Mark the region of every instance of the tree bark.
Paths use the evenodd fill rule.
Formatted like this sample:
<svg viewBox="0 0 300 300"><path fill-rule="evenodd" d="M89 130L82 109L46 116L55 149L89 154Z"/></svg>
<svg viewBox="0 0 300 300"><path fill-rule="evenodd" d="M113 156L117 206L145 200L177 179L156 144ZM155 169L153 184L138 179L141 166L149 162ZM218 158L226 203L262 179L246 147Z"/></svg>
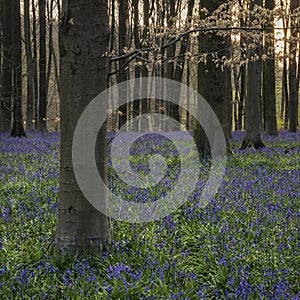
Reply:
<svg viewBox="0 0 300 300"><path fill-rule="evenodd" d="M228 96L228 87L229 81L227 77L229 73L216 66L212 56L208 54L206 63L202 62L198 62L198 91L211 106L218 118L221 124L227 144L229 147L228 130L229 111ZM199 38L199 53L215 53L220 58L225 55L228 57L228 52L225 48L224 38L219 36L215 33L208 33L206 34L202 34ZM210 148L208 140L201 126L198 123L195 130L195 139L198 149L201 153L206 154L210 152ZM222 0L205 0L201 1L202 8L207 8L210 14L225 1ZM201 109L200 107L196 109Z"/></svg>
<svg viewBox="0 0 300 300"><path fill-rule="evenodd" d="M125 53L124 50L125 47L128 47L127 40L127 32L129 19L128 2L127 0L119 0L119 48L121 52L121 55ZM120 71L119 72L118 81L119 83L125 81L129 79L129 75L128 68L124 67L127 63L129 59L125 59L120 61L119 66ZM118 108L120 112L119 119L119 128L120 128L126 123L128 110L127 109L127 103Z"/></svg>
<svg viewBox="0 0 300 300"><path fill-rule="evenodd" d="M34 122L34 87L33 60L32 56L30 26L29 0L24 0L24 22L25 44L26 60L27 82L27 110L26 127L27 131L32 131L35 129Z"/></svg>
<svg viewBox="0 0 300 300"><path fill-rule="evenodd" d="M149 32L149 15L150 7L149 0L143 0L143 22L144 20L143 36L142 47L145 48L148 46ZM141 99L141 114L144 114L149 112L149 99ZM143 78L149 77L148 76L148 67L146 62L143 62L141 68L141 74ZM145 90L147 89L147 79L143 80L142 81L142 89ZM144 59L147 60L149 56L148 57L148 53L144 53L143 56Z"/></svg>
<svg viewBox="0 0 300 300"><path fill-rule="evenodd" d="M108 9L107 0L91 0L87 5L85 0L63 1L63 8L62 21L60 27L60 51L61 63L60 67L61 81L61 148L60 171L60 192L59 215L56 234L58 248L62 253L79 254L90 250L100 251L107 241L111 239L110 223L108 217L97 210L88 202L80 190L74 175L72 160L72 143L74 131L80 116L88 104L102 91L107 88L108 76L108 57L103 55L108 51L109 41ZM100 168L100 174L105 182L107 182L107 168L106 129L104 125L98 136L98 144L95 149L95 157ZM103 198L99 200L107 204L107 194L103 194Z"/></svg>
<svg viewBox="0 0 300 300"><path fill-rule="evenodd" d="M37 70L38 64L37 43L37 30L36 13L36 9L35 0L32 0L31 4L32 6L32 27L33 47L33 65L34 95L34 101L35 113L34 117L35 121L35 128L36 130L38 126L39 114L39 94L38 75Z"/></svg>
<svg viewBox="0 0 300 300"><path fill-rule="evenodd" d="M265 53L267 57L263 64L263 97L264 119L264 128L268 135L277 135L278 132L277 127L276 102L276 95L275 72L275 67L274 34L273 30L266 39L264 47L265 47ZM274 0L265 0L265 8L269 10L271 14L275 6ZM270 28L274 28L274 21L273 19L268 22L266 26Z"/></svg>
<svg viewBox="0 0 300 300"><path fill-rule="evenodd" d="M10 0L3 0L3 54L2 77L2 98L0 104L0 132L10 132L12 123L12 63L13 59L12 52L13 35L12 20L13 2Z"/></svg>
<svg viewBox="0 0 300 300"><path fill-rule="evenodd" d="M133 5L134 23L133 35L134 39L135 48L139 49L140 48L141 48L140 34L139 29L139 0L133 0L132 5ZM140 84L136 81L135 80L134 91L134 95L135 99L133 102L133 118L136 118L140 113L140 88L141 88ZM141 69L140 67L137 63L135 66L135 78L140 78L141 74Z"/></svg>
<svg viewBox="0 0 300 300"><path fill-rule="evenodd" d="M3 0L0 0L0 110L1 110L2 92L2 73L3 55Z"/></svg>
<svg viewBox="0 0 300 300"><path fill-rule="evenodd" d="M13 10L13 15L12 13L13 19L12 25L13 31L13 63L13 123L11 133L11 137L22 137L26 136L23 125L22 112L22 44L21 27L20 4L20 0L12 0Z"/></svg>
<svg viewBox="0 0 300 300"><path fill-rule="evenodd" d="M39 0L39 19L40 33L39 66L39 111L38 130L41 132L47 132L47 91L46 68L46 10L45 12L46 4L46 0Z"/></svg>
<svg viewBox="0 0 300 300"><path fill-rule="evenodd" d="M46 85L46 95L48 95L49 91L49 87L51 75L52 68L53 48L53 4L54 0L50 0L50 4L48 0L47 3L48 31L48 59L47 66Z"/></svg>
<svg viewBox="0 0 300 300"><path fill-rule="evenodd" d="M297 64L296 60L297 54L297 43L298 31L295 27L291 31L291 37L290 48L289 55L290 53L289 66L288 76L289 82L289 131L293 132L297 132L298 116L298 99L297 76ZM299 0L292 0L290 6L290 10L291 16L299 5ZM297 25L295 17L291 17L291 25L292 27Z"/></svg>
<svg viewBox="0 0 300 300"><path fill-rule="evenodd" d="M264 147L264 144L261 137L261 131L262 133L261 124L261 70L262 66L260 45L256 45L256 47L248 47L248 55L247 78L247 87L246 110L246 135L242 143L241 148L242 149L252 146L257 149ZM256 0L250 3L250 15L252 12L255 4L262 5L262 0Z"/></svg>

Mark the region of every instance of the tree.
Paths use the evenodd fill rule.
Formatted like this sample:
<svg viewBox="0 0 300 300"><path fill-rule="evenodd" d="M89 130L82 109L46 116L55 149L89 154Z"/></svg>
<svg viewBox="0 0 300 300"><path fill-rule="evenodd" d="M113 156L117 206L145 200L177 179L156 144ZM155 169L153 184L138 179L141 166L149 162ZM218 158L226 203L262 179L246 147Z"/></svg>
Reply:
<svg viewBox="0 0 300 300"><path fill-rule="evenodd" d="M275 70L275 66L274 33L274 29L266 35L265 43L264 47L266 58L263 64L263 98L264 120L264 128L269 135L277 135L278 131L277 130L276 102L276 93ZM265 0L265 7L270 13L270 18L265 26L269 28L274 28L274 19L272 12L275 6L274 0Z"/></svg>
<svg viewBox="0 0 300 300"><path fill-rule="evenodd" d="M229 113L228 84L230 81L227 77L229 74L220 67L222 66L216 66L213 55L211 53L215 54L220 59L224 56L228 56L228 50L226 50L226 38L217 34L216 32L211 32L204 34L199 35L199 53L208 53L206 60L206 62L200 61L198 65L198 91L206 100L210 105L216 114L222 126L225 138L228 144L228 127ZM211 150L207 138L199 124L195 128L195 138L198 150L204 153L207 153ZM210 16L224 1L222 0L203 0L201 3L202 8L206 8ZM204 18L204 16L201 12L202 18ZM201 107L197 108L201 110Z"/></svg>
<svg viewBox="0 0 300 300"><path fill-rule="evenodd" d="M297 61L296 63L297 57L297 44L298 32L297 28L293 28L291 31L290 53L289 66L288 74L289 84L289 106L288 104L289 112L289 131L296 132L297 128L298 120L298 98L297 75ZM292 26L297 26L296 20L295 11L299 6L299 0L292 0L290 5L291 21Z"/></svg>
<svg viewBox="0 0 300 300"><path fill-rule="evenodd" d="M261 38L261 34L259 31L256 36L252 37L248 43L248 54L247 77L247 87L246 110L246 135L242 143L241 149L245 149L249 146L253 146L256 149L264 147L264 144L261 137L261 131L262 133L261 124L261 69L262 65L261 56L261 51L259 41ZM254 18L253 12L256 4L261 6L262 2L261 0L256 0L254 1L250 1L250 18ZM253 39L256 38L257 42Z"/></svg>
<svg viewBox="0 0 300 300"><path fill-rule="evenodd" d="M2 75L2 98L0 104L0 132L8 132L11 130L12 114L12 62L13 58L12 53L13 33L12 20L13 2L10 0L3 0L3 52Z"/></svg>
<svg viewBox="0 0 300 300"><path fill-rule="evenodd" d="M1 109L1 105L2 87L2 80L1 82L2 75L2 71L3 53L3 0L0 0L0 111Z"/></svg>
<svg viewBox="0 0 300 300"><path fill-rule="evenodd" d="M26 128L29 132L30 131L34 130L34 121L33 123L34 117L34 80L32 51L31 46L30 21L30 17L29 6L30 8L29 0L24 0L24 22L25 44L26 59L27 77L27 115Z"/></svg>
<svg viewBox="0 0 300 300"><path fill-rule="evenodd" d="M42 132L47 132L46 118L47 120L47 91L46 68L46 10L45 12L46 6L46 0L39 0L39 15L40 37L40 41L39 72L40 76L39 77L39 113L38 126L38 130Z"/></svg>
<svg viewBox="0 0 300 300"><path fill-rule="evenodd" d="M32 8L32 30L33 50L33 70L34 90L34 99L35 115L34 113L35 124L36 130L38 126L39 112L39 100L38 79L38 74L37 70L38 64L38 60L37 39L37 28L36 13L36 9L35 0L32 0L31 4Z"/></svg>
<svg viewBox="0 0 300 300"><path fill-rule="evenodd" d="M284 120L284 128L287 129L288 125L288 119L289 111L288 107L289 101L288 87L287 74L287 68L288 70L287 64L288 56L287 58L288 47L287 49L288 44L287 40L288 32L288 19L286 9L287 11L286 5L285 5L283 0L281 0L280 3L281 9L283 16L282 15L283 31L283 37L284 35L283 41L284 45L283 46L283 58L282 77L282 81L281 102L281 109L280 116L281 114L281 119Z"/></svg>
<svg viewBox="0 0 300 300"><path fill-rule="evenodd" d="M13 36L12 51L13 55L12 59L13 73L13 123L12 125L11 136L16 137L21 137L26 136L23 125L22 112L22 44L21 27L20 4L20 0L12 0L12 20Z"/></svg>
<svg viewBox="0 0 300 300"><path fill-rule="evenodd" d="M121 54L125 54L125 47L128 47L127 39L127 32L129 19L128 2L127 0L118 0L119 2L119 49L121 50ZM127 67L124 67L128 64L128 59L126 59L119 62L119 67L120 69L118 78L118 82L122 82L128 80L129 78L129 72ZM119 108L120 113L119 120L119 128L121 128L126 122L128 112L127 107L127 103Z"/></svg>
<svg viewBox="0 0 300 300"><path fill-rule="evenodd" d="M75 128L81 114L91 100L107 87L108 75L108 58L102 55L108 51L109 38L108 9L107 0L91 0L87 5L85 0L63 1L62 21L60 27L59 38L61 63L60 67L61 77L61 143L60 178L60 192L59 215L56 234L58 249L64 253L81 254L94 245L99 250L111 237L109 218L97 210L88 202L80 190L75 178L72 162L72 140ZM104 180L107 180L106 154L106 131L104 127L99 133L98 138L99 143L96 147L95 156L100 167L100 174ZM107 201L107 195L103 195L102 201Z"/></svg>

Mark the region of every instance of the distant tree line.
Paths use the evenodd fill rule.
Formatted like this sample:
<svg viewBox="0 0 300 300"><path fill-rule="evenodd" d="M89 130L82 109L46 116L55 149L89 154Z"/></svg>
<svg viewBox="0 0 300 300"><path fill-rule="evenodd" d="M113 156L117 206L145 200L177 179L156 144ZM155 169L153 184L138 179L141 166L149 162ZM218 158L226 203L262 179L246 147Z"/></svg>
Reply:
<svg viewBox="0 0 300 300"><path fill-rule="evenodd" d="M211 1L201 0L109 0L108 6L110 30L109 50L107 54L110 58L109 85L135 78L157 76L183 82L199 91L211 105L220 119L227 141L230 137L232 130L246 130L247 134L242 147L252 145L257 148L264 146L260 136L263 129L270 135L276 135L278 130L278 115L282 121L285 129L296 132L298 126L299 64L299 0L283 1L275 4L275 0L235 0L227 1L215 0ZM47 131L49 109L54 97L59 98L61 92L58 54L57 29L62 22L61 0L0 0L0 47L1 51L0 120L0 132L10 131L13 136L24 136L26 131ZM109 128L116 130L125 124L127 120L150 111L168 115L177 120L189 130L195 130L196 139L203 150L209 147L199 124L185 111L178 106L158 99L142 99L118 108L110 119ZM275 38L278 26L282 28L282 39ZM190 108L196 104L190 99L183 99ZM50 95L49 88L51 82L55 87L55 92ZM278 52L275 45L282 45L282 50ZM142 87L136 86L137 95ZM277 72L281 72L280 79Z"/></svg>

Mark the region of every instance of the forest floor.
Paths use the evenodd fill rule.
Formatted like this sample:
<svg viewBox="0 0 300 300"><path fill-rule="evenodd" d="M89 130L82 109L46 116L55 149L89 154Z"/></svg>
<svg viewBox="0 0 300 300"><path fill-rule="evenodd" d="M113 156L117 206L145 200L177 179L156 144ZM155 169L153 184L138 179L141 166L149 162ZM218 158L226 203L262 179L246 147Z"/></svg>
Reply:
<svg viewBox="0 0 300 300"><path fill-rule="evenodd" d="M228 157L225 175L219 190L213 200L204 208L197 205L210 165L209 160L204 160L201 175L197 187L181 208L161 220L143 224L131 224L112 220L114 240L111 249L97 256L63 257L51 252L49 246L53 238L57 219L59 191L59 137L57 133L42 135L33 133L29 138L15 139L0 134L0 299L7 299L260 299L300 299L299 272L300 267L299 244L300 178L300 132L295 133L281 132L278 137L264 137L267 147L257 151L253 149L238 150L245 133L235 132L231 142L235 155ZM131 161L138 166L144 163L138 156ZM131 198L130 189L122 189L120 182L122 194ZM109 180L117 191L119 183ZM115 175L110 167L110 179ZM177 172L175 167L170 172Z"/></svg>

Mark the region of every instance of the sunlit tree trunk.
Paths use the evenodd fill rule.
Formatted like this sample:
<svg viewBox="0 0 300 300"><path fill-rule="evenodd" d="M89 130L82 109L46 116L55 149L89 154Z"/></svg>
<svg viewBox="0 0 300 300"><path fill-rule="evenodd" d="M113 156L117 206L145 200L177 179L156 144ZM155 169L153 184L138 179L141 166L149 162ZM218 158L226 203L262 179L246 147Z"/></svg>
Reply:
<svg viewBox="0 0 300 300"><path fill-rule="evenodd" d="M288 19L286 11L286 5L283 0L281 0L280 2L281 8L281 10L283 14L282 20L283 26L283 58L282 77L282 81L281 102L281 110L280 115L282 120L284 120L284 128L286 129L288 128L289 112L289 107L288 109L289 103L288 82L287 78L288 74L287 70L288 68L287 63L288 59L287 55L287 49L288 41L287 43L288 33L288 29L287 31L288 23Z"/></svg>
<svg viewBox="0 0 300 300"><path fill-rule="evenodd" d="M12 59L13 61L12 50L13 35L12 18L13 4L11 0L3 0L3 53L2 76L2 92L0 106L0 132L8 132L11 130L12 120Z"/></svg>
<svg viewBox="0 0 300 300"><path fill-rule="evenodd" d="M13 10L12 16L13 18L12 26L13 28L13 45L12 49L13 55L13 123L11 132L11 136L16 137L21 137L26 136L23 125L22 114L22 44L21 27L20 4L20 0L12 0Z"/></svg>
<svg viewBox="0 0 300 300"><path fill-rule="evenodd" d="M74 175L72 160L72 141L75 128L81 114L88 104L102 91L107 87L108 75L108 58L102 55L108 51L109 40L108 7L107 0L91 0L86 5L86 0L63 1L62 22L60 26L61 88L61 147L60 170L60 191L59 214L56 236L58 242L57 246L60 251L75 254L81 254L92 249L101 250L105 243L111 239L110 223L108 217L97 210L88 202L80 190ZM95 157L103 180L107 182L107 167L106 130L105 126L99 132L97 145L95 149ZM99 199L103 203L107 203L107 195L103 193L103 198Z"/></svg>

